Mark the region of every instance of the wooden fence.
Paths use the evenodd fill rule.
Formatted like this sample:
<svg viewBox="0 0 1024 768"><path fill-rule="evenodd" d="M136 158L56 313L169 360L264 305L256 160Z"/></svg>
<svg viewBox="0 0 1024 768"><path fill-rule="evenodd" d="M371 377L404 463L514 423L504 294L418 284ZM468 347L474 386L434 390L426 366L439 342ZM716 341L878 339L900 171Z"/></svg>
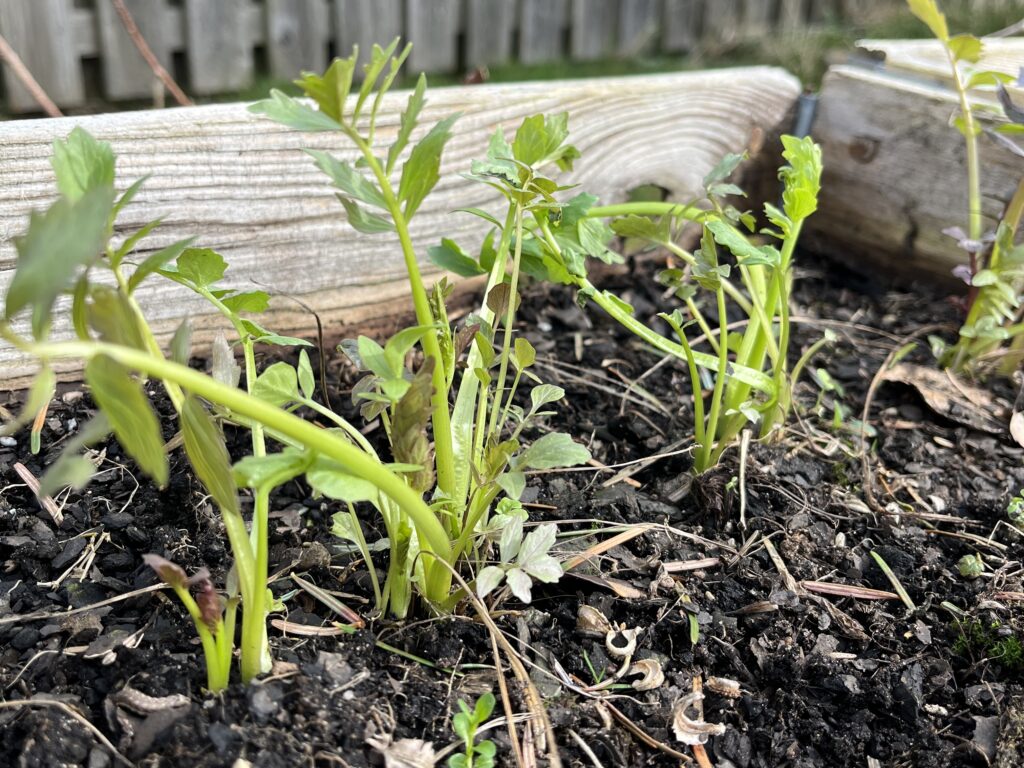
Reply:
<svg viewBox="0 0 1024 768"><path fill-rule="evenodd" d="M634 56L644 52L683 53L705 43L721 43L816 25L829 20L856 21L871 13L904 5L903 0L124 0L142 34L159 60L193 96L235 93L252 85L261 76L293 79L301 69L321 70L335 52L346 52L357 42L364 49L400 34L415 43L411 69L437 73L461 73L479 66L514 61L532 65L562 59L587 60ZM52 99L61 107L78 108L91 102L153 99L155 79L122 26L111 0L0 0L0 31ZM14 113L38 111L37 104L6 65L3 74L6 111ZM1023 0L972 0L974 6L1006 6Z"/></svg>

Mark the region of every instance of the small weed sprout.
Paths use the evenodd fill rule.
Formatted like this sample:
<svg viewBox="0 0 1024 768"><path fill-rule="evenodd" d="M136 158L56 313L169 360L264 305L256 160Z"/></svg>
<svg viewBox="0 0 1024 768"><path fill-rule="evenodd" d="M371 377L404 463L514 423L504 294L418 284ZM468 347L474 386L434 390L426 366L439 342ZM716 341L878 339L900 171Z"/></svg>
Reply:
<svg viewBox="0 0 1024 768"><path fill-rule="evenodd" d="M980 556L976 554L967 554L960 558L957 564L960 575L965 578L971 580L976 579L984 573L985 569L984 562Z"/></svg>
<svg viewBox="0 0 1024 768"><path fill-rule="evenodd" d="M477 731L490 717L496 703L493 693L487 692L480 696L472 710L463 700L457 701L460 711L452 717L452 729L463 742L465 749L463 753L451 756L448 761L449 768L492 768L495 764L496 746L492 741L485 739L476 742Z"/></svg>
<svg viewBox="0 0 1024 768"><path fill-rule="evenodd" d="M1024 490L1021 490L1017 495L1011 498L1007 506L1006 513L1010 523L1020 529L1024 529Z"/></svg>

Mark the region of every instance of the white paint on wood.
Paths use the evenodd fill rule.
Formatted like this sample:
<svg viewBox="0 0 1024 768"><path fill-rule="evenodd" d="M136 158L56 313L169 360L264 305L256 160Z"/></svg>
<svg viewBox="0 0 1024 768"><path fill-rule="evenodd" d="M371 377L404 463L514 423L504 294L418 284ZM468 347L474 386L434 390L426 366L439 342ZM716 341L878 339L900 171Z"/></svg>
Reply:
<svg viewBox="0 0 1024 768"><path fill-rule="evenodd" d="M0 296L10 283L16 258L13 239L25 231L29 211L44 209L57 194L49 161L52 143L79 125L112 144L118 156L118 183L121 189L144 174L151 176L134 202L124 210L115 235L122 238L155 217L165 221L131 258L135 260L182 237L198 235L198 244L221 251L231 266L227 280L234 286L260 285L275 294L267 326L285 333L309 334L315 327L312 317L287 297L300 299L319 313L330 335L336 335L341 324L364 325L408 306L402 255L392 235L359 235L349 227L329 185L301 147L327 149L353 161L356 156L349 142L339 135L297 133L251 114L241 103L0 124ZM636 77L433 89L417 136L442 116L462 112L442 164L442 180L414 220L413 235L418 254L448 235L470 250L476 249L487 225L471 215L450 213L460 207L480 206L501 214L494 190L462 178L472 159L481 157L497 125L511 133L525 115L569 110L571 138L584 155L568 179L608 202L620 201L638 184L653 183L669 189L674 199L689 200L700 188L702 178L725 153L744 150L755 136L772 131L788 115L800 89L792 75L771 67ZM168 281L154 280L141 287L138 297L161 339L166 341L186 312L193 316L198 344L208 340L212 320L203 303ZM393 139L408 93L393 93L384 100L376 137L383 148ZM22 378L31 370L26 360L0 344L0 380ZM64 318L54 328L59 335L70 331Z"/></svg>
<svg viewBox="0 0 1024 768"><path fill-rule="evenodd" d="M943 85L841 65L826 74L813 134L823 147L824 171L819 210L805 225L809 244L859 265L884 266L886 274L952 281L951 268L965 261L965 256L942 230L953 225L966 228L967 210L966 164L963 137L949 123L958 106L955 95ZM979 141L985 226L992 229L1024 172L1024 160L983 135Z"/></svg>
<svg viewBox="0 0 1024 768"><path fill-rule="evenodd" d="M83 103L85 95L81 63L76 50L73 0L1 0L0 5L0 31L46 93L60 106L77 106ZM8 109L15 112L33 112L41 110L39 106L7 66L3 70Z"/></svg>

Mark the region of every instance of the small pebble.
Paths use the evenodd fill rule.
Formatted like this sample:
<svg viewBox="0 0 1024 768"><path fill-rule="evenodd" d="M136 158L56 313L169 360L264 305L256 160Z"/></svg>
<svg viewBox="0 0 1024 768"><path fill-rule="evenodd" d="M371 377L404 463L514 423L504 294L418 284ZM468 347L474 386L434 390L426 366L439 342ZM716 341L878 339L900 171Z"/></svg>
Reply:
<svg viewBox="0 0 1024 768"><path fill-rule="evenodd" d="M0 438L0 446L12 448L17 446L18 442L14 437L5 436Z"/></svg>

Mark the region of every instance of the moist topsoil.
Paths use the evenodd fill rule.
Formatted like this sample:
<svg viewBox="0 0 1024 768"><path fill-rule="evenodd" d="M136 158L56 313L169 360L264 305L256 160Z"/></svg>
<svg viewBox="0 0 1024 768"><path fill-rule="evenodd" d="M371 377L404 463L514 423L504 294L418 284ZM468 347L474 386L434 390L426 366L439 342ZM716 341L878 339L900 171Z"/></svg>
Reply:
<svg viewBox="0 0 1024 768"><path fill-rule="evenodd" d="M566 555L614 535L622 524L653 523L652 528L582 564L555 585L535 585L532 605L505 599L493 619L525 663L554 728L563 766L678 766L692 753L672 732L673 706L698 683L704 685L703 717L726 728L704 747L715 766L1019 766L1024 665L1020 535L1006 524L1006 502L1024 486L1023 452L1001 427L978 423L968 402L936 412L909 379L877 382L865 435L857 422L876 372L916 332L919 344L898 365L934 367L923 329L950 339L960 315L953 303L937 293L885 291L832 267L825 274L800 274L794 299L794 350L804 350L828 329L837 335L806 367L825 370L840 390L825 392L806 374L795 392L796 412L779 440L749 443L740 484L741 451L732 448L715 471L689 482L692 405L684 369L658 360L596 309L581 311L568 291L534 289L523 302L523 331L538 349L538 375L569 393L549 424L588 443L601 468L532 475L525 495L534 521L560 521L560 531L590 533L588 538L561 538L556 550ZM130 760L142 766L231 766L241 759L261 767L383 765L386 744L416 738L441 751L456 741L450 722L458 703L498 689L490 634L470 606L447 618L373 619L366 568L329 532L338 504L313 497L301 481L291 482L274 496L271 532L272 589L285 607L269 634L276 665L266 680L207 695L203 659L187 614L169 591L161 590L141 556L153 552L170 557L190 571L206 566L221 586L230 557L221 523L178 449L171 454L172 478L167 489L156 490L110 440L97 456L99 474L85 492L57 496L64 523L57 525L13 467L19 462L38 478L94 410L87 391L65 386L48 415L38 456L23 433L0 448L0 700L38 705L0 705L0 764L33 767L118 765L118 761L79 718L40 700L60 702L89 722ZM597 608L614 624L639 629L636 657L660 661L665 683L645 692L618 685L599 693L579 692L618 669L603 640L576 629L582 604ZM646 268L606 278L647 319L666 304ZM291 573L334 594L367 622L356 632L338 631L339 616L292 580ZM353 370L333 355L325 364L332 405L350 415ZM992 381L981 408L1004 426L1017 392L1005 381ZM809 581L878 589L884 599L824 594ZM486 733L498 746L498 764L514 764L507 728L502 724ZM958 560L980 553L986 570L974 580L959 575ZM529 711L523 688L504 665L514 708ZM169 441L176 430L167 405L151 385ZM914 607L906 605L871 553L880 555ZM378 521L361 509L370 543L385 535ZM228 428L229 445L243 456L247 436ZM717 557L697 571L678 563Z"/></svg>

